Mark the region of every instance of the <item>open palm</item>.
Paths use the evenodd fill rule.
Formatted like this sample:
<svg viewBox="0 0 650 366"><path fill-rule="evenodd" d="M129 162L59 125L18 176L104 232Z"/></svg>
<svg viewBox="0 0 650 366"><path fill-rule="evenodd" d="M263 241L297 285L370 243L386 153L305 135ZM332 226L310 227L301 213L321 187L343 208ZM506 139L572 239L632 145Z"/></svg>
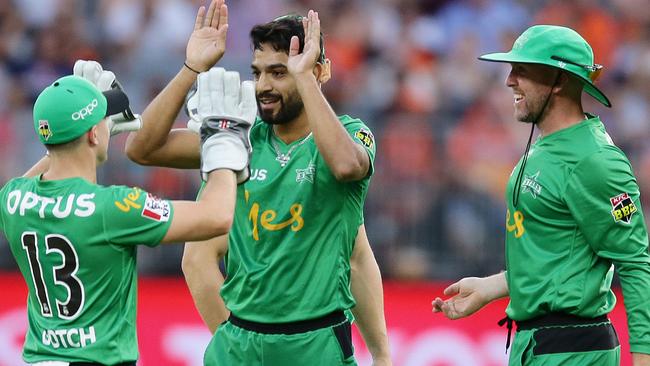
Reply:
<svg viewBox="0 0 650 366"><path fill-rule="evenodd" d="M200 6L196 19L194 29L191 35L186 48L186 62L189 66L198 71L206 71L216 64L224 54L226 45L226 37L228 26L228 10L224 0L212 0L212 1L206 13L205 6Z"/></svg>
<svg viewBox="0 0 650 366"><path fill-rule="evenodd" d="M320 55L320 22L317 12L310 10L307 17L302 19L305 36L305 41L302 54L299 51L299 41L297 36L291 37L289 55L287 66L288 72L295 75L312 71Z"/></svg>

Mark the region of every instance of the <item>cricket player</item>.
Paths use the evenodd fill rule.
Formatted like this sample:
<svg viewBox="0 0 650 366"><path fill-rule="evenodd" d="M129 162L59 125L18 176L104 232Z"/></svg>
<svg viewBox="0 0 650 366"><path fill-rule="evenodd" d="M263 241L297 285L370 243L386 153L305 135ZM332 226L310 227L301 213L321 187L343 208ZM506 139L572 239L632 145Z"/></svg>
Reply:
<svg viewBox="0 0 650 366"><path fill-rule="evenodd" d="M390 365L379 270L363 230L363 205L373 167L375 144L371 130L359 119L335 115L319 86L330 78L330 61L325 58L318 14L311 10L306 17L286 16L253 28L251 34L254 51L251 67L255 81L259 117L251 130L251 179L238 187L235 219L230 236L185 246L183 269L197 307L206 323L215 334L205 354L205 365L355 365L347 310L352 310L376 365ZM170 130L197 73L210 68L221 58L225 49L225 30L227 26L227 6L221 1L213 1L207 13L216 29L213 36L195 33L188 44L186 65L143 113L143 128L128 138L127 153L135 162L191 169L199 164L198 134L188 129ZM226 256L226 280L218 269L218 261Z"/></svg>
<svg viewBox="0 0 650 366"><path fill-rule="evenodd" d="M34 106L34 129L50 155L41 163L42 173L12 179L0 191L0 229L8 239L10 248L28 287L27 309L29 325L24 344L23 358L29 364L43 366L135 365L138 357L136 330L136 245L143 244L148 246L190 240L203 240L227 233L231 225L235 205L236 175L247 169L249 159L248 130L257 114L253 82L226 86L237 98L213 98L212 88L225 88L223 75L211 72L199 75L198 114L204 122L201 132L202 175L206 181L199 201L170 201L158 198L139 188L97 185L96 170L106 159L111 130L110 125L119 130L112 118L122 123L132 123L119 118L128 108L128 97L118 88L101 92L95 83L103 80L114 81L112 73L102 70L96 62L81 60L79 69L95 70L84 77L72 75L60 78L41 92Z"/></svg>
<svg viewBox="0 0 650 366"><path fill-rule="evenodd" d="M525 153L511 175L507 185L506 242L506 272L485 278L465 278L447 288L444 293L452 298L433 300L434 312L442 312L451 319L468 316L493 300L510 295L510 301L506 311L509 330L514 319L517 331L510 355L510 365L619 365L620 347L616 333L607 315L614 308L616 301L611 285L614 268L619 273L628 319L630 346L635 366L650 365L650 257L648 253L648 236L639 197L639 188L630 163L624 153L612 141L599 117L585 112L581 102L582 90L607 107L612 106L605 94L593 84L603 67L594 62L594 54L589 44L574 30L559 26L537 25L528 29L518 38L509 52L483 55L480 60L511 63L511 69L505 83L514 92L514 115L517 120L538 128L541 136L531 145L530 139Z"/></svg>

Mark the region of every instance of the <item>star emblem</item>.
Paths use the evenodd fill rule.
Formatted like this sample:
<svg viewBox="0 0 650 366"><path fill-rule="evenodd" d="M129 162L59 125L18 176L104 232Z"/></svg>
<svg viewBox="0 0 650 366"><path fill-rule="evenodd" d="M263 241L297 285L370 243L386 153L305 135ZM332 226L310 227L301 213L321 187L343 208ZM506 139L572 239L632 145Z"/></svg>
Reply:
<svg viewBox="0 0 650 366"><path fill-rule="evenodd" d="M315 169L315 167L311 162L308 167L304 169L296 169L296 182L299 183L305 182L314 183Z"/></svg>
<svg viewBox="0 0 650 366"><path fill-rule="evenodd" d="M522 193L530 193L535 199L541 193L542 187L539 183L538 180L541 171L539 171L532 175L525 175L522 184Z"/></svg>

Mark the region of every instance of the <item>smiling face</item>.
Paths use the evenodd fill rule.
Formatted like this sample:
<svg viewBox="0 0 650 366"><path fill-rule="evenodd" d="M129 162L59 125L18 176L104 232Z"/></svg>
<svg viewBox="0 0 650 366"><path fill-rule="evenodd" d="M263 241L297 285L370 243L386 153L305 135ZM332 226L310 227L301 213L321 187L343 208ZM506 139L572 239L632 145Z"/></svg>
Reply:
<svg viewBox="0 0 650 366"><path fill-rule="evenodd" d="M519 122L538 123L542 118L550 98L552 98L553 88L560 71L548 66L536 64L512 63L512 68L506 80L506 85L513 90L514 98L514 116Z"/></svg>
<svg viewBox="0 0 650 366"><path fill-rule="evenodd" d="M287 68L288 54L282 51L276 51L270 44L262 44L260 49L254 49L253 60L251 65L252 71L256 85L256 96L259 114L261 119L267 123L272 124L286 124L296 119L302 112L304 108L302 100L298 92L294 78L288 73Z"/></svg>

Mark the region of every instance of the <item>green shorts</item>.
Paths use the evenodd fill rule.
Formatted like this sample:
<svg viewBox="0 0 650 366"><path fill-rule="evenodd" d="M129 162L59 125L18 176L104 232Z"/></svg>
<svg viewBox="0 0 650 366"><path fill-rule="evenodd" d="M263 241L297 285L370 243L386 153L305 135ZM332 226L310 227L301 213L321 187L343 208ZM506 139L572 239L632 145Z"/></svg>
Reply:
<svg viewBox="0 0 650 366"><path fill-rule="evenodd" d="M207 348L204 357L204 366L288 366L321 366L356 365L353 353L350 321L344 320L337 324L303 332L290 334L284 334L262 330L255 331L248 327L244 328L235 324L230 320L219 326Z"/></svg>
<svg viewBox="0 0 650 366"><path fill-rule="evenodd" d="M576 325L560 325L526 328L519 327L510 353L509 366L550 366L561 365L570 366L574 365L579 366L585 365L602 366L618 366L620 362L620 345L614 329L610 321L605 318L604 322L600 321L591 323Z"/></svg>

